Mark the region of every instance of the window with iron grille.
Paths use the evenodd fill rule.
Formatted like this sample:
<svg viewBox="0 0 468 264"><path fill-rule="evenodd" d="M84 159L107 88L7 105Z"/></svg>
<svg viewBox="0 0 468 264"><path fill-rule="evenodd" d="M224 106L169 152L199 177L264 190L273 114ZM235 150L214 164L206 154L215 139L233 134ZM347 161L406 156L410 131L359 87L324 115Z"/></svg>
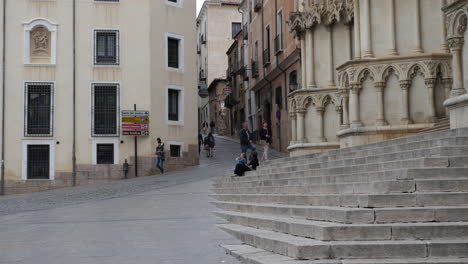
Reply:
<svg viewBox="0 0 468 264"><path fill-rule="evenodd" d="M114 144L97 144L96 146L97 164L114 164Z"/></svg>
<svg viewBox="0 0 468 264"><path fill-rule="evenodd" d="M179 98L180 90L170 89L168 91L168 120L171 121L179 121Z"/></svg>
<svg viewBox="0 0 468 264"><path fill-rule="evenodd" d="M24 136L47 137L53 136L53 83L25 83L25 127Z"/></svg>
<svg viewBox="0 0 468 264"><path fill-rule="evenodd" d="M49 179L50 175L50 145L27 145L27 179Z"/></svg>
<svg viewBox="0 0 468 264"><path fill-rule="evenodd" d="M96 65L119 65L119 30L95 30L95 61L94 59Z"/></svg>
<svg viewBox="0 0 468 264"><path fill-rule="evenodd" d="M171 157L181 157L181 146L179 145L170 145L170 153Z"/></svg>
<svg viewBox="0 0 468 264"><path fill-rule="evenodd" d="M179 46L180 40L175 38L168 37L168 67L175 68L179 68L180 63L179 62Z"/></svg>
<svg viewBox="0 0 468 264"><path fill-rule="evenodd" d="M119 136L119 84L92 84L92 136Z"/></svg>

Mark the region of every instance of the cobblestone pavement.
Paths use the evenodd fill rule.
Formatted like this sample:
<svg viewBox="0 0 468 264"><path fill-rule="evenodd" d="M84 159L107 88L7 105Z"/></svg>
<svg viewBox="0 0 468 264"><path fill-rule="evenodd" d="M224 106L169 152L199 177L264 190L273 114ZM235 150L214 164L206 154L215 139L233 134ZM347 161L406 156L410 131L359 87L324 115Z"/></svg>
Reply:
<svg viewBox="0 0 468 264"><path fill-rule="evenodd" d="M231 141L219 138L215 152L215 157L211 159L202 158L200 166L179 171L156 177L145 177L108 184L84 186L38 193L9 196L0 198L0 263L49 264L147 264L213 264L218 263L233 264L238 262L226 255L219 245L225 243L236 243L231 237L218 229L215 224L223 221L210 213L215 209L210 203L211 178L223 174L234 165L233 159L238 155L239 145Z"/></svg>

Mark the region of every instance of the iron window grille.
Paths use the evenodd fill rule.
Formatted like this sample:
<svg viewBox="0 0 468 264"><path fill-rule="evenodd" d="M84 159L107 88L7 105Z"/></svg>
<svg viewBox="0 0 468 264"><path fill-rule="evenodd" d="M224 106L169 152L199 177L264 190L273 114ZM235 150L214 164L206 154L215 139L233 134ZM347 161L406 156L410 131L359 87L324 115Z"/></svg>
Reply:
<svg viewBox="0 0 468 264"><path fill-rule="evenodd" d="M114 164L114 144L97 144L97 153L96 151L97 159L97 164Z"/></svg>
<svg viewBox="0 0 468 264"><path fill-rule="evenodd" d="M27 145L27 179L49 179L50 175L50 145Z"/></svg>
<svg viewBox="0 0 468 264"><path fill-rule="evenodd" d="M92 136L98 137L109 136L119 136L119 114L120 110L119 103L120 86L117 84L108 84L104 83L102 84L92 84L92 115L91 113L92 119L91 128L92 132Z"/></svg>
<svg viewBox="0 0 468 264"><path fill-rule="evenodd" d="M168 67L178 69L180 64L179 59L179 50L180 40L175 38L168 37L168 62Z"/></svg>
<svg viewBox="0 0 468 264"><path fill-rule="evenodd" d="M170 89L168 91L168 117L169 121L179 121L179 98L180 90Z"/></svg>
<svg viewBox="0 0 468 264"><path fill-rule="evenodd" d="M95 45L94 50L95 52L94 57L94 61L95 65L119 65L119 30L94 30L95 39L94 44Z"/></svg>
<svg viewBox="0 0 468 264"><path fill-rule="evenodd" d="M25 83L25 91L24 132L25 137L49 137L53 136L54 106L54 87L53 83L37 83Z"/></svg>
<svg viewBox="0 0 468 264"><path fill-rule="evenodd" d="M181 146L179 145L170 145L170 153L171 157L181 157Z"/></svg>

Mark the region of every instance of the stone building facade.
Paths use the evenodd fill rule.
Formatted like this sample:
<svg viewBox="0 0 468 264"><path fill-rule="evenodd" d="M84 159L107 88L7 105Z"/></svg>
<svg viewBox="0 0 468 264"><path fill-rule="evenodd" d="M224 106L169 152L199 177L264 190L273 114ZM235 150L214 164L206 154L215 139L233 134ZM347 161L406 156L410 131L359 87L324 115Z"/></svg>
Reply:
<svg viewBox="0 0 468 264"><path fill-rule="evenodd" d="M2 154L1 193L25 192L121 179L124 177L122 166L126 159L130 164L129 177L134 177L135 151L134 136L123 135L121 127L121 110L149 110L149 136L138 137L138 176L151 175L155 173L154 157L156 138L161 137L166 144L168 170L198 164L197 136L197 96L196 69L190 65L196 65L195 1L169 0L158 1L144 0L76 0L64 1L42 0L1 1L1 8L5 21L1 48L5 55L2 59L2 129L1 142Z"/></svg>
<svg viewBox="0 0 468 264"><path fill-rule="evenodd" d="M370 143L416 133L422 129L433 127L438 121L448 117L443 102L451 96L453 75L452 59L446 37L445 15L442 9L448 2L436 0L390 0L386 1L372 0L295 0L296 11L290 14L288 23L290 30L301 43L302 71L301 89L290 93L288 97L291 115L291 127L292 139L288 148L293 155Z"/></svg>
<svg viewBox="0 0 468 264"><path fill-rule="evenodd" d="M198 81L200 91L202 96L198 100L199 116L199 127L204 122L209 123L215 119L215 113L210 113L210 108L209 99L204 89L210 86L215 79L226 79L226 70L228 66L228 61L226 56L226 52L234 40L235 31L239 30L241 26L241 15L238 11L240 0L211 0L205 1L198 16L196 25L197 39L197 59Z"/></svg>
<svg viewBox="0 0 468 264"><path fill-rule="evenodd" d="M244 8L244 29L248 32L245 39L249 61L249 76L248 85L251 92L246 95L250 101L249 106L253 110L247 114L255 117L250 119L254 130L261 128L264 121L268 122L272 131L273 148L286 152L291 138L290 127L289 107L287 103L287 96L291 91L296 90L299 86L298 82L301 75L300 68L300 50L294 37L287 29L287 19L289 14L294 11L295 1L283 0L266 1L262 0L247 0L243 2Z"/></svg>
<svg viewBox="0 0 468 264"><path fill-rule="evenodd" d="M228 96L227 89L229 89L228 84L226 79L214 79L208 88L209 98L209 110L212 115L212 118L215 123L215 134L222 136L231 136L230 109L226 107L225 101Z"/></svg>

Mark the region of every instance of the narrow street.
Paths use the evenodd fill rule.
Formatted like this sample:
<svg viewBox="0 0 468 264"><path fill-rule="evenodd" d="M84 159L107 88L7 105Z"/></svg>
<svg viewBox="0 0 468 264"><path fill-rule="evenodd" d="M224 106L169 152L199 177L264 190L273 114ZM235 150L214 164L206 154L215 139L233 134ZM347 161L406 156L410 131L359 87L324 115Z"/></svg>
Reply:
<svg viewBox="0 0 468 264"><path fill-rule="evenodd" d="M228 264L239 263L229 256L225 255L219 244L235 242L232 238L217 228L215 224L223 221L210 213L215 209L210 203L211 178L224 174L228 168L232 167L239 148L237 143L218 138L214 159L202 158L200 166L155 177L146 177L109 184L93 185L38 193L10 196L0 198L0 263L49 264L147 264L151 263L160 264L208 264L223 263Z"/></svg>

